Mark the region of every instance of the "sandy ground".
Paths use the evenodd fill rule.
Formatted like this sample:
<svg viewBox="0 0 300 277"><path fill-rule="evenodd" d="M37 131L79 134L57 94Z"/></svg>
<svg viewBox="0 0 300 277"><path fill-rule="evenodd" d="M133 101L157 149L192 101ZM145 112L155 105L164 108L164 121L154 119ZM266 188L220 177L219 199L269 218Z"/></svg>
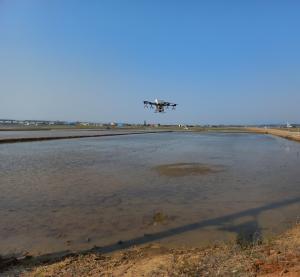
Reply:
<svg viewBox="0 0 300 277"><path fill-rule="evenodd" d="M257 242L246 245L236 244L232 245L224 244L213 246L203 249L171 249L165 248L157 244L153 244L141 247L137 247L113 253L109 255L103 255L99 253L88 253L84 255L75 255L59 260L52 259L42 262L37 259L25 259L18 264L10 267L1 273L1 276L83 276L185 276L262 276L266 277L275 276L300 276L300 226L298 225L271 241L260 243Z"/></svg>

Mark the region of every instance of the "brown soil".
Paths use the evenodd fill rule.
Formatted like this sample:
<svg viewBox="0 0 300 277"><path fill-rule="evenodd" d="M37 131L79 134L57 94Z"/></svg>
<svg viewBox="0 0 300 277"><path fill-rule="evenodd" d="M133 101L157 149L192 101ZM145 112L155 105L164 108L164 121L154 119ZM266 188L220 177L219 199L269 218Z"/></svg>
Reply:
<svg viewBox="0 0 300 277"><path fill-rule="evenodd" d="M300 226L296 226L271 242L265 242L259 245L250 245L246 248L241 248L238 244L232 245L223 244L203 249L168 249L156 244L149 245L142 247L136 247L106 255L98 253L91 253L83 255L76 255L65 258L59 261L51 260L47 262L40 263L28 260L3 272L3 276L22 276L26 277L33 276L110 276L262 276L266 277L275 276L300 276Z"/></svg>
<svg viewBox="0 0 300 277"><path fill-rule="evenodd" d="M300 136L298 132L294 132L287 130L270 129L260 128L246 128L247 130L252 132L265 134L269 134L277 136L291 140L297 141L300 142Z"/></svg>
<svg viewBox="0 0 300 277"><path fill-rule="evenodd" d="M218 172L221 170L216 166L209 165L197 163L175 163L173 164L165 164L157 166L156 165L153 169L157 171L160 175L170 177L180 177L192 175L205 175Z"/></svg>

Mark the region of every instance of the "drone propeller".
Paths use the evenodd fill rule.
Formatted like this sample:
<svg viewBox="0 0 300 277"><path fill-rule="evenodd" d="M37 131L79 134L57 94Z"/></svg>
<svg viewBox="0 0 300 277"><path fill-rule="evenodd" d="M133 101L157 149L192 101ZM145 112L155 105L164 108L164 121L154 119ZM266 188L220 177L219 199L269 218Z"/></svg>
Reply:
<svg viewBox="0 0 300 277"><path fill-rule="evenodd" d="M158 113L164 113L166 109L170 110L172 106L172 110L176 110L175 109L177 105L178 104L163 101L161 100L155 100L155 102L145 101L144 102L144 108L156 109L155 110L155 112Z"/></svg>

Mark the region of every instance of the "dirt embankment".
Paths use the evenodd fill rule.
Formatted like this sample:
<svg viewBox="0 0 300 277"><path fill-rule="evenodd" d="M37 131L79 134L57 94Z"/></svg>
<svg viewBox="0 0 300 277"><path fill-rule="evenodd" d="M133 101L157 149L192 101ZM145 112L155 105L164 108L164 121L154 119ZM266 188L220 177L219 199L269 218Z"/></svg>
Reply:
<svg viewBox="0 0 300 277"><path fill-rule="evenodd" d="M300 276L300 226L296 226L287 232L270 242L265 242L261 244L239 245L228 245L224 244L203 249L168 249L156 244L149 245L142 247L136 247L126 250L121 251L108 255L103 255L99 253L91 253L83 255L75 255L58 261L52 260L43 263L29 259L2 272L2 276L89 276L262 276L266 277L275 276Z"/></svg>
<svg viewBox="0 0 300 277"><path fill-rule="evenodd" d="M58 140L71 139L86 138L107 137L119 136L132 135L137 135L159 133L168 133L173 131L166 130L164 131L139 131L141 132L136 131L130 132L132 131L120 132L113 132L97 134L87 135L72 135L52 136L44 136L24 137L3 138L0 137L0 144L16 143L27 142L41 141Z"/></svg>
<svg viewBox="0 0 300 277"><path fill-rule="evenodd" d="M300 133L295 131L295 132L287 130L272 129L264 128L246 128L251 132L252 132L264 134L269 134L292 140L300 142Z"/></svg>

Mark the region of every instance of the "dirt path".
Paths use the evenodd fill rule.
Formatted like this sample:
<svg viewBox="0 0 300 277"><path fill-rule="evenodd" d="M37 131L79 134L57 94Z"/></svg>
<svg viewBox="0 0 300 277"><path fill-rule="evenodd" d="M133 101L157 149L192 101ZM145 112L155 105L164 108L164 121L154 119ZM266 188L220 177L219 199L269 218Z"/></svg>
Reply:
<svg viewBox="0 0 300 277"><path fill-rule="evenodd" d="M300 133L295 131L295 132L287 130L270 129L264 128L245 128L251 132L259 133L264 134L269 134L281 137L292 140L300 142Z"/></svg>
<svg viewBox="0 0 300 277"><path fill-rule="evenodd" d="M71 135L51 136L42 136L22 137L0 138L0 144L15 143L25 142L44 141L54 140L71 139L85 138L106 137L119 136L132 135L151 134L156 133L160 133L173 132L171 131L142 131L138 132L134 131L118 132L114 131L116 132L109 132L97 134L77 135Z"/></svg>

